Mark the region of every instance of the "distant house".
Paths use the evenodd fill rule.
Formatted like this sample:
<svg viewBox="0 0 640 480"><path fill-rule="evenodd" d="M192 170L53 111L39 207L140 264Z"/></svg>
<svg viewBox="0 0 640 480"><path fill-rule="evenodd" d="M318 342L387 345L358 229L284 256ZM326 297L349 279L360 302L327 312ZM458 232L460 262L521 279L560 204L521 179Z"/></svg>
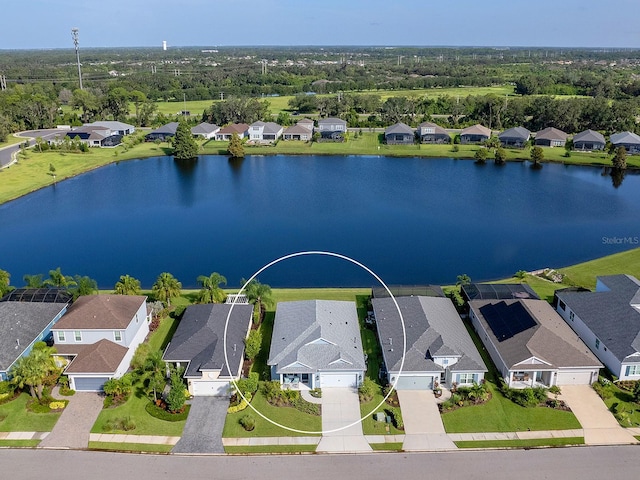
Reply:
<svg viewBox="0 0 640 480"><path fill-rule="evenodd" d="M331 117L318 120L318 125L317 130L320 134L322 140L339 141L344 141L344 136L347 130L347 122L341 119Z"/></svg>
<svg viewBox="0 0 640 480"><path fill-rule="evenodd" d="M470 316L473 326L494 362L501 376L510 388L545 387L577 384L588 385L597 380L601 364L577 335L566 324L545 300L517 300L473 300L469 302Z"/></svg>
<svg viewBox="0 0 640 480"><path fill-rule="evenodd" d="M417 133L421 143L428 143L447 144L451 143L451 138L449 134L445 129L434 123L430 122L423 122L418 126Z"/></svg>
<svg viewBox="0 0 640 480"><path fill-rule="evenodd" d="M477 300L485 300L489 299L496 300L519 299L540 299L533 289L527 283L509 284L498 284L472 283L461 286L461 292L462 296L466 301Z"/></svg>
<svg viewBox="0 0 640 480"><path fill-rule="evenodd" d="M68 376L71 388L78 391L101 391L105 382L112 378L119 378L127 372L134 353L139 344L143 342L149 331L150 315L147 311L145 296L114 295L89 295L79 297L60 320L52 328L54 343L57 350L57 356L62 357L67 362L63 373Z"/></svg>
<svg viewBox="0 0 640 480"><path fill-rule="evenodd" d="M541 146L552 147L563 147L566 143L567 139L569 136L568 134L560 130L553 127L548 127L535 133L535 145Z"/></svg>
<svg viewBox="0 0 640 480"><path fill-rule="evenodd" d="M339 387L357 387L362 383L366 369L355 302L319 300L282 302L277 305L270 350L267 363L271 369L271 379L280 382L283 387L297 389Z"/></svg>
<svg viewBox="0 0 640 480"><path fill-rule="evenodd" d="M415 143L415 132L412 128L405 124L400 122L386 128L384 135L386 143L390 145L409 145Z"/></svg>
<svg viewBox="0 0 640 480"><path fill-rule="evenodd" d="M156 129L145 135L145 141L155 141L157 140L164 141L175 136L177 128L179 124L178 122L171 122Z"/></svg>
<svg viewBox="0 0 640 480"><path fill-rule="evenodd" d="M312 139L313 131L313 124L310 126L298 124L289 127L283 131L283 140L290 140L309 141Z"/></svg>
<svg viewBox="0 0 640 480"><path fill-rule="evenodd" d="M596 131L591 130L587 130L576 134L573 138L573 149L585 151L604 150L606 143L604 136L600 133Z"/></svg>
<svg viewBox="0 0 640 480"><path fill-rule="evenodd" d="M185 369L184 377L187 381L189 392L195 396L227 396L230 392L230 383L232 378L237 380L241 377L245 346L244 342L248 335L252 319L253 305L236 303L233 307L229 304L201 304L188 306L163 356L164 360ZM225 337L225 327L230 312L226 335L226 360L224 347Z"/></svg>
<svg viewBox="0 0 640 480"><path fill-rule="evenodd" d="M610 136L610 141L614 147L624 147L626 151L630 154L636 154L640 153L640 136L632 132L627 131L625 132L616 133Z"/></svg>
<svg viewBox="0 0 640 480"><path fill-rule="evenodd" d="M0 300L0 381L9 379L11 369L20 358L29 355L35 343L39 341L48 341L51 336L51 329L67 310L72 298L66 291L56 288L20 288L12 291Z"/></svg>
<svg viewBox="0 0 640 480"><path fill-rule="evenodd" d="M207 122L203 122L191 128L191 132L194 137L200 137L205 139L209 139L214 138L216 133L220 130L220 127L214 124L211 124Z"/></svg>
<svg viewBox="0 0 640 480"><path fill-rule="evenodd" d="M481 143L489 139L492 135L492 131L488 128L479 124L477 124L466 128L461 131L460 136L460 140L461 144L476 144Z"/></svg>
<svg viewBox="0 0 640 480"><path fill-rule="evenodd" d="M87 126L95 126L108 128L112 132L119 135L124 136L129 135L135 132L135 126L118 121L97 121L84 125Z"/></svg>
<svg viewBox="0 0 640 480"><path fill-rule="evenodd" d="M108 127L89 124L80 127L76 127L66 132L66 136L72 139L78 138L81 142L86 144L91 147L111 147L119 145L123 136L113 131Z"/></svg>
<svg viewBox="0 0 640 480"><path fill-rule="evenodd" d="M283 132L283 127L276 123L272 122L267 122L257 121L250 125L249 126L248 133L249 141L256 143L272 143L279 139Z"/></svg>
<svg viewBox="0 0 640 480"><path fill-rule="evenodd" d="M215 139L219 141L229 141L235 132L240 139L244 138L248 135L249 125L242 123L238 124L231 124L224 127L219 130L215 135Z"/></svg>
<svg viewBox="0 0 640 480"><path fill-rule="evenodd" d="M409 296L395 298L402 315L402 322L393 299L389 297L371 299L384 362L384 374L390 384L396 383L397 390L431 390L438 384L451 386L455 383L459 385L467 385L481 382L487 369L471 338L450 299L441 297ZM406 354L403 354L405 333L406 335Z"/></svg>
<svg viewBox="0 0 640 480"><path fill-rule="evenodd" d="M523 127L514 127L503 132L498 135L498 137L503 147L510 147L523 148L530 137L531 133L530 131Z"/></svg>
<svg viewBox="0 0 640 480"><path fill-rule="evenodd" d="M591 350L612 373L621 380L640 380L640 280L630 275L597 276L596 292L572 291L556 291L555 302L557 311L568 325L579 335Z"/></svg>
<svg viewBox="0 0 640 480"><path fill-rule="evenodd" d="M304 118L296 122L296 125L302 126L307 128L312 131L313 131L314 127L314 121L308 118Z"/></svg>

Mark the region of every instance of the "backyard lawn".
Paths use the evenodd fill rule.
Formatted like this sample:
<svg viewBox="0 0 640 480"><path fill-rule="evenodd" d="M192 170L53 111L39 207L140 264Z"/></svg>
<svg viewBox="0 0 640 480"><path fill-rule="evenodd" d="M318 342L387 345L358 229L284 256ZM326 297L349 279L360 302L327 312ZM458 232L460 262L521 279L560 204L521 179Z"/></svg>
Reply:
<svg viewBox="0 0 640 480"><path fill-rule="evenodd" d="M594 289L596 284L596 276L624 273L640 278L640 247L625 251L564 268L559 268L560 272L566 275L573 284L585 287L585 288Z"/></svg>
<svg viewBox="0 0 640 480"><path fill-rule="evenodd" d="M26 407L27 403L32 397L25 393L21 393L17 398L10 402L0 405L0 431L4 432L19 431L30 431L47 432L52 430L61 413L34 413L27 411Z"/></svg>

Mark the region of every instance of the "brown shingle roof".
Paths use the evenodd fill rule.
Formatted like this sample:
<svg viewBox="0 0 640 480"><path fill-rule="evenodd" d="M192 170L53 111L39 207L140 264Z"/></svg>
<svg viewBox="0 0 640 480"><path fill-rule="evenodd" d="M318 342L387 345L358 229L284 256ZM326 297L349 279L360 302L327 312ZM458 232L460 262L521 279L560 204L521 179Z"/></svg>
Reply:
<svg viewBox="0 0 640 480"><path fill-rule="evenodd" d="M139 308L146 302L146 296L110 295L89 295L79 297L68 311L54 327L54 330L73 329L125 329L134 317Z"/></svg>
<svg viewBox="0 0 640 480"><path fill-rule="evenodd" d="M221 134L232 134L234 133L241 134L245 132L249 129L249 125L241 123L242 124L234 124L228 125L221 129L218 133Z"/></svg>
<svg viewBox="0 0 640 480"><path fill-rule="evenodd" d="M492 131L488 128L479 124L474 125L463 129L460 133L460 135L484 135L488 137L492 136Z"/></svg>
<svg viewBox="0 0 640 480"><path fill-rule="evenodd" d="M62 355L76 355L65 371L65 373L100 373L111 374L115 373L126 354L128 350L127 348L105 339L103 339L93 344L87 345L75 344L77 345L56 345L58 353Z"/></svg>

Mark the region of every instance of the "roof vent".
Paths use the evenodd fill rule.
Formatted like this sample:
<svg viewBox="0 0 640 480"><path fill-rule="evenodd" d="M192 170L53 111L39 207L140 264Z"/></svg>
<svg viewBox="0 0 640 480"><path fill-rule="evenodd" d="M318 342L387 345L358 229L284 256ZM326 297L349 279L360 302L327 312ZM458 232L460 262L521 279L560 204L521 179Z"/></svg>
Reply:
<svg viewBox="0 0 640 480"><path fill-rule="evenodd" d="M392 345L392 339L393 338L389 337L389 345Z"/></svg>

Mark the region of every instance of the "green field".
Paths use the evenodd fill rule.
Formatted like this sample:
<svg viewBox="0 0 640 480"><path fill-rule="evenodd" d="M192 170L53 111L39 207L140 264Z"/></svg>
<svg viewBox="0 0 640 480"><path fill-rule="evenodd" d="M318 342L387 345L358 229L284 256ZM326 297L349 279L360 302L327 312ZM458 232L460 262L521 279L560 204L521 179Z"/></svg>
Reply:
<svg viewBox="0 0 640 480"><path fill-rule="evenodd" d="M640 278L640 248L634 248L634 249L614 254L575 265L557 269L562 273L566 275L572 284L582 286L590 289L594 289L596 284L596 276L617 274L624 273ZM631 232L632 235L638 232Z"/></svg>

